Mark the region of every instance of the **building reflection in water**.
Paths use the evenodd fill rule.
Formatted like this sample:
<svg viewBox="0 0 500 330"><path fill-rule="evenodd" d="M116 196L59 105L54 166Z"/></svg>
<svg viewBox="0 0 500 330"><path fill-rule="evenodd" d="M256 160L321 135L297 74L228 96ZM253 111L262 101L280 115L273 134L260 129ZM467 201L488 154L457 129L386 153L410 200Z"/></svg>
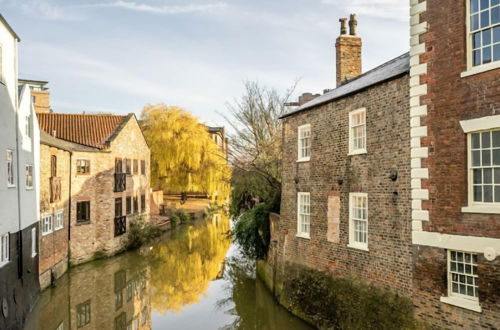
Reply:
<svg viewBox="0 0 500 330"><path fill-rule="evenodd" d="M56 286L45 290L26 324L25 329L47 330L88 329L143 330L152 328L151 314L153 309L161 315L170 312L178 313L185 307L199 301L203 297L212 281L222 278L224 273L224 260L231 243L229 232L229 218L217 215L210 219L187 226L182 226L166 234L165 238L150 247L145 247L139 250L123 254L113 258L91 262L75 268L56 282Z"/></svg>
<svg viewBox="0 0 500 330"><path fill-rule="evenodd" d="M151 329L151 310L149 277L150 271L146 260L137 253L128 253L108 260L96 261L73 269L58 282L56 287L47 290L43 292L39 301L29 319L25 329L55 330L70 329L97 329L140 330Z"/></svg>

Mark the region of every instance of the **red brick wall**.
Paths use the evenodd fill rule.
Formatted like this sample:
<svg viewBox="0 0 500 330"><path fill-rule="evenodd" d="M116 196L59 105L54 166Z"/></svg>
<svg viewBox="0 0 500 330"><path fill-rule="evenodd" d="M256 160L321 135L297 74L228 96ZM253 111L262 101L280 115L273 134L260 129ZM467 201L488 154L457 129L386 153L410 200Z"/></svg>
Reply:
<svg viewBox="0 0 500 330"><path fill-rule="evenodd" d="M283 139L283 175L281 217L276 237L279 265L283 265L285 261L297 262L317 269L330 271L334 276L362 279L407 295L411 295L412 261L410 202L409 81L407 75L378 85L356 94L289 117L284 120ZM349 192L368 192L368 245L369 251L348 248L349 216ZM348 156L348 134L349 112L360 108L366 107L367 133L367 154ZM297 219L297 192L311 192L311 239L296 238ZM328 197L331 192L340 192L340 243L327 241L327 219ZM305 124L311 124L312 144L311 161L297 164L297 128ZM397 169L400 175L394 183L389 177L392 169ZM344 180L341 186L337 181L341 176Z"/></svg>

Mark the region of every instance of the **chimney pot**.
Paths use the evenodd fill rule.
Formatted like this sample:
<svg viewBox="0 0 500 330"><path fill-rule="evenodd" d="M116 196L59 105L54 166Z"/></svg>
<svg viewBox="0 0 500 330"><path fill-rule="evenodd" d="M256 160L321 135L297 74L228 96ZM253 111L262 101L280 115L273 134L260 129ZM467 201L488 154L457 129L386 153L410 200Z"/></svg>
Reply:
<svg viewBox="0 0 500 330"><path fill-rule="evenodd" d="M340 18L339 21L341 23L341 27L340 34L342 35L346 35L347 33L347 18Z"/></svg>
<svg viewBox="0 0 500 330"><path fill-rule="evenodd" d="M357 23L358 25L356 14L352 14L350 15L349 26L349 34L353 36L357 35Z"/></svg>

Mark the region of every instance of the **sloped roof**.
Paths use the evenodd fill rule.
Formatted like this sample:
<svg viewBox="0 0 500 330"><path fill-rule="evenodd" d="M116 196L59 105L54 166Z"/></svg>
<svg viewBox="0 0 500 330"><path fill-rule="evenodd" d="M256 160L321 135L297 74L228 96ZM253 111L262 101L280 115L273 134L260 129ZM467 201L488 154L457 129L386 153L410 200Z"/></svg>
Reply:
<svg viewBox="0 0 500 330"><path fill-rule="evenodd" d="M392 79L407 73L409 72L410 66L409 62L410 58L409 53L405 53L357 77L322 95L310 101L282 116L281 119L303 111L332 101L360 91L375 85Z"/></svg>
<svg viewBox="0 0 500 330"><path fill-rule="evenodd" d="M60 139L86 146L101 149L108 149L110 140L116 135L117 131L121 130L126 122L132 116L104 115L74 114L44 113L38 113L37 116L41 130Z"/></svg>
<svg viewBox="0 0 500 330"><path fill-rule="evenodd" d="M90 147L75 143L56 138L44 131L40 129L40 143L48 146L71 152L75 151L82 152L100 152L100 149L92 147Z"/></svg>

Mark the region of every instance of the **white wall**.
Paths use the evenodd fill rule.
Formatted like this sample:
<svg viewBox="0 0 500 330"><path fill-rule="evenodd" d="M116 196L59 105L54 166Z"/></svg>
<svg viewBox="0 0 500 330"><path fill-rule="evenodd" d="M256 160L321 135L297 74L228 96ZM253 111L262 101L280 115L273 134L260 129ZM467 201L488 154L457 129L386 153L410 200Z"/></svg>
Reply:
<svg viewBox="0 0 500 330"><path fill-rule="evenodd" d="M17 109L17 101L18 67L17 52L18 42L7 28L0 21L0 45L2 48L2 72L3 80L7 88L13 107Z"/></svg>

